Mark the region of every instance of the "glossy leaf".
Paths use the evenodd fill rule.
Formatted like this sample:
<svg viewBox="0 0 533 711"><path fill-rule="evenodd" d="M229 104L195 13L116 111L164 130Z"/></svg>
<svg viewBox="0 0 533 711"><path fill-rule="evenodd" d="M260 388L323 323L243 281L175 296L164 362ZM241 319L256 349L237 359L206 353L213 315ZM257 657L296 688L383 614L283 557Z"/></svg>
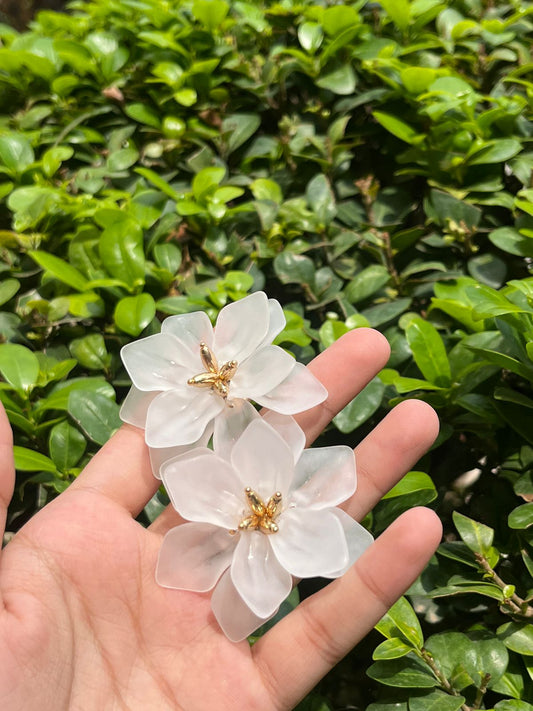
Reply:
<svg viewBox="0 0 533 711"><path fill-rule="evenodd" d="M153 298L149 293L144 293L135 296L125 297L119 301L115 309L114 318L116 325L124 332L135 337L139 335L142 331L154 318L156 311L155 303Z"/></svg>
<svg viewBox="0 0 533 711"><path fill-rule="evenodd" d="M74 390L69 394L68 409L69 414L91 440L99 445L103 445L121 425L119 414L119 408L114 401L99 393L80 390Z"/></svg>
<svg viewBox="0 0 533 711"><path fill-rule="evenodd" d="M51 458L56 467L63 472L67 471L76 465L84 453L86 448L86 440L84 436L81 432L66 421L64 421L54 426L50 432L48 445Z"/></svg>
<svg viewBox="0 0 533 711"><path fill-rule="evenodd" d="M19 391L26 392L32 389L37 383L39 372L39 363L35 354L29 349L22 345L9 343L0 344L0 373L7 382L14 388Z"/></svg>

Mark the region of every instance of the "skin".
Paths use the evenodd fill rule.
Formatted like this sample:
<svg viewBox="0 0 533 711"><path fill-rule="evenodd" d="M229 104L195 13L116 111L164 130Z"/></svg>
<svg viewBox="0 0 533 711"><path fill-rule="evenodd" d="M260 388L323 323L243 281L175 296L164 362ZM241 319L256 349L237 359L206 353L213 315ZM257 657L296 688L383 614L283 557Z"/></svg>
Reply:
<svg viewBox="0 0 533 711"><path fill-rule="evenodd" d="M133 519L159 487L151 472L142 430L125 425L111 438L68 490L34 516L2 551L0 562L0 708L10 711L177 710L192 711L245 709L275 711L292 709L349 650L362 639L424 568L441 538L441 525L432 510L413 508L396 520L344 576L309 598L250 648L247 642L231 644L220 631L210 610L209 595L160 589L153 579L157 556L163 533L181 521L176 513L168 508L147 531ZM358 489L346 508L358 520L412 467L435 439L439 425L434 411L422 401L407 401L397 406L357 447ZM310 444L335 414L386 364L390 350L384 337L368 328L347 333L309 366L329 391L328 401L299 417ZM12 434L3 410L0 414L0 526L3 532L6 510L14 485Z"/></svg>

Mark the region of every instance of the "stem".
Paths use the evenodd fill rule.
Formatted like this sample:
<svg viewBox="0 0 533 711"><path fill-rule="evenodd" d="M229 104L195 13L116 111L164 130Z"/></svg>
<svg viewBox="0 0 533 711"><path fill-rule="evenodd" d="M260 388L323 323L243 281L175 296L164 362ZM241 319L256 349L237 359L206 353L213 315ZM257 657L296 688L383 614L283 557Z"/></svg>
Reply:
<svg viewBox="0 0 533 711"><path fill-rule="evenodd" d="M480 709L483 697L487 691L488 682L490 681L491 675L490 673L486 673L483 677L480 686L477 691L475 700L472 709Z"/></svg>
<svg viewBox="0 0 533 711"><path fill-rule="evenodd" d="M501 604L511 607L511 614L517 615L528 619L533 618L533 607L515 593L514 593ZM479 553L475 553L476 560L485 573L503 592L508 586L493 569L485 556Z"/></svg>
<svg viewBox="0 0 533 711"><path fill-rule="evenodd" d="M443 673L436 663L431 654L423 646L420 650L420 654L424 662L428 665L441 686L447 693L453 696L460 696L459 692L454 688L448 679ZM465 704L461 704L461 711L473 711L470 707Z"/></svg>

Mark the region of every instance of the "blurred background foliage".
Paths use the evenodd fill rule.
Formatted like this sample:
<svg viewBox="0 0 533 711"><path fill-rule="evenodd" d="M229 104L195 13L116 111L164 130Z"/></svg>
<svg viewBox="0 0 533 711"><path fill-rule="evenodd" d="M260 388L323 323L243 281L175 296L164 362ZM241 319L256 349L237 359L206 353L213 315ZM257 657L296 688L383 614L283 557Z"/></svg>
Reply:
<svg viewBox="0 0 533 711"><path fill-rule="evenodd" d="M276 341L306 362L350 329L371 325L385 333L393 349L389 365L336 418L321 443L357 443L399 400L416 396L434 405L441 419L441 436L432 451L380 503L364 523L377 535L401 512L420 503L435 507L445 524L445 540L424 574L362 644L300 705L300 710L367 709L371 711L533 711L533 244L532 3L473 0L387 0L338 4L290 0L278 2L202 0L74 0L66 13L42 10L24 31L0 24L0 396L14 428L18 479L7 528L11 533L68 484L119 425L119 405L130 385L118 352L129 340L157 332L164 316L203 309L214 319L222 305L261 288L282 302L288 325ZM144 524L156 516L165 500L161 493L144 509Z"/></svg>

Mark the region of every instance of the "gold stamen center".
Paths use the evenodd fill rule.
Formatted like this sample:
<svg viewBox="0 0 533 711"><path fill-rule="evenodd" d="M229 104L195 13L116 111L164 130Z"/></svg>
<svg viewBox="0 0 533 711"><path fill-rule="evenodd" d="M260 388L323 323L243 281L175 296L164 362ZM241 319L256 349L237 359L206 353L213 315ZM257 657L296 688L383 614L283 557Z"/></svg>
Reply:
<svg viewBox="0 0 533 711"><path fill-rule="evenodd" d="M278 491L265 504L258 494L249 487L246 487L245 492L250 510L250 515L244 517L239 524L238 529L242 531L247 530L257 530L267 534L277 533L279 528L275 520L281 512L282 493Z"/></svg>
<svg viewBox="0 0 533 711"><path fill-rule="evenodd" d="M219 367L218 363L214 354L206 344L202 342L200 345L200 354L203 366L205 367L206 371L194 376L187 381L189 385L198 387L209 388L226 400L228 396L230 382L236 371L238 363L233 360L224 363Z"/></svg>

